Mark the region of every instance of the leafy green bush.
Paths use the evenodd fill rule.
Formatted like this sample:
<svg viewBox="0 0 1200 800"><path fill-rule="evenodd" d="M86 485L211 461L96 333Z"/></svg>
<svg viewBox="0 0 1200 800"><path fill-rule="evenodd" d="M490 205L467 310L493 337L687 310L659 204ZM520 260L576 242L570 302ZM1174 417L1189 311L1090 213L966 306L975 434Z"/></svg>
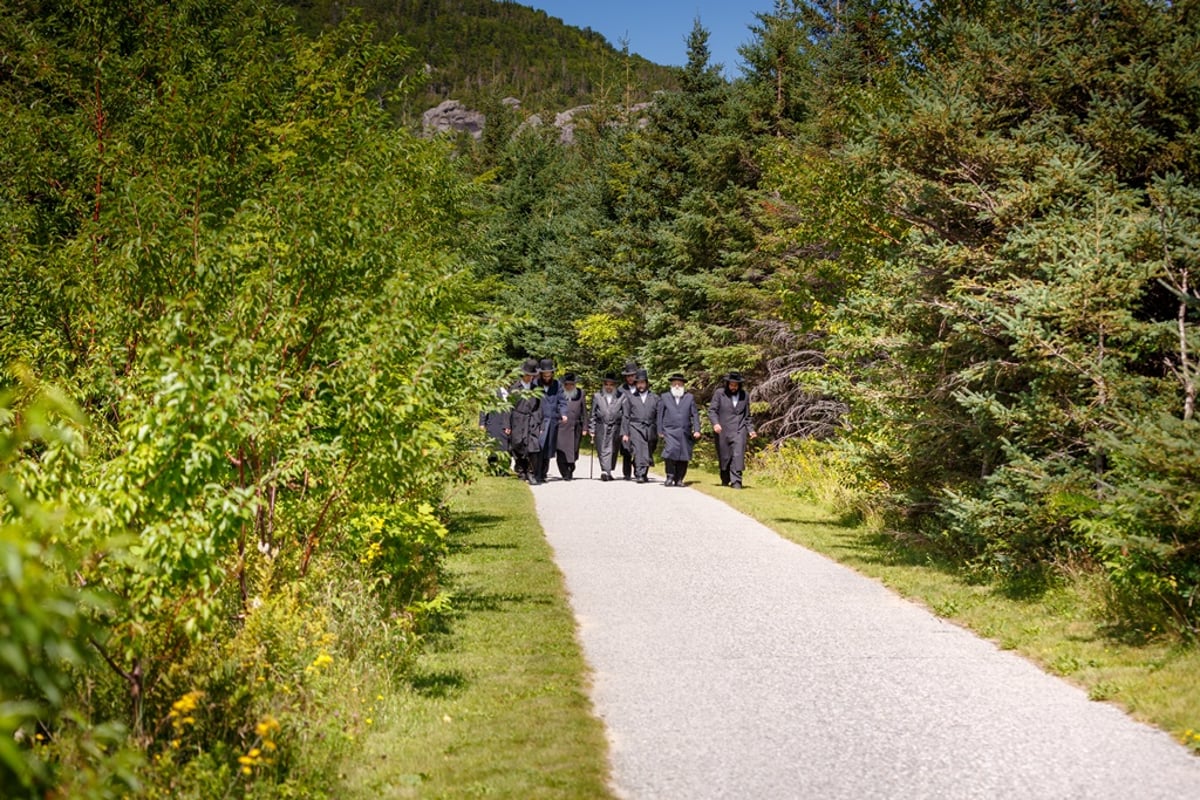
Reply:
<svg viewBox="0 0 1200 800"><path fill-rule="evenodd" d="M106 599L92 588L79 586L69 579L87 552L73 549L62 529L88 511L74 506L64 492L86 454L81 432L82 416L75 406L54 391L35 389L28 374L18 374L19 379L0 395L0 691L0 786L8 797L41 797L55 786L69 786L71 797L109 797L137 787L135 755L124 748L125 728L112 722L93 723L74 689L79 676L97 665L90 642L97 633L86 611L106 608ZM80 770L59 769L65 759Z"/></svg>
<svg viewBox="0 0 1200 800"><path fill-rule="evenodd" d="M4 577L3 727L28 733L25 746L0 736L0 757L22 793L102 791L134 776L118 770L121 738L106 721L123 722L131 746L149 756L148 791L156 796L311 796L329 783L322 770L366 717L344 693L388 678L417 638L414 607L435 603L443 532L433 512L447 487L477 469L464 424L482 391L476 354L486 333L479 324L458 237L469 231L470 188L441 146L393 129L380 106L381 81L405 63L405 51L351 22L312 40L297 33L282 10L248 0L113 4L82 1L19 8L0 21L0 46L13 56L0 87L8 135L0 146L0 173L19 177L0 186L0 242L11 256L0 263L0 282L20 289L1 298L0 358L26 357L39 378L66 387L83 409L38 432L37 403L4 405ZM386 519L379 540L352 534L373 513ZM32 750L38 733L52 744Z"/></svg>

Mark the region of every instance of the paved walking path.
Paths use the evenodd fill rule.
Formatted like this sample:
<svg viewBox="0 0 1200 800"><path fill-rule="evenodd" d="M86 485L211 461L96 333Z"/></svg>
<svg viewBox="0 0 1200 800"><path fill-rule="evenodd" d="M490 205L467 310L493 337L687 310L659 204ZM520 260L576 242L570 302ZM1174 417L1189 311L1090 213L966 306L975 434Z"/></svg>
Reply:
<svg viewBox="0 0 1200 800"><path fill-rule="evenodd" d="M632 483L552 480L534 490L537 512L566 579L586 657L594 672L593 701L609 732L616 791L632 800L728 798L1088 798L1200 798L1200 761L1164 733L1134 722L1113 706L1089 701L1083 691L906 601L867 578L777 536L762 525L698 491Z"/></svg>

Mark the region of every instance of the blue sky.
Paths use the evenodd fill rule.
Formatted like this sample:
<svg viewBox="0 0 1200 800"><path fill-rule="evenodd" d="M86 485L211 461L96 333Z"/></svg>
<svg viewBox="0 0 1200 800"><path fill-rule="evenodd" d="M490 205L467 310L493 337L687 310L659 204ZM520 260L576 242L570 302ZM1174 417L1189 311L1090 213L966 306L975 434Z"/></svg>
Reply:
<svg viewBox="0 0 1200 800"><path fill-rule="evenodd" d="M754 13L772 11L774 0L520 0L523 4L540 9L577 27L588 27L602 34L618 49L622 38L627 39L631 51L659 64L682 66L686 59L686 39L697 16L709 33L710 62L724 64L727 77L739 77L737 48L750 38L749 26L756 22Z"/></svg>

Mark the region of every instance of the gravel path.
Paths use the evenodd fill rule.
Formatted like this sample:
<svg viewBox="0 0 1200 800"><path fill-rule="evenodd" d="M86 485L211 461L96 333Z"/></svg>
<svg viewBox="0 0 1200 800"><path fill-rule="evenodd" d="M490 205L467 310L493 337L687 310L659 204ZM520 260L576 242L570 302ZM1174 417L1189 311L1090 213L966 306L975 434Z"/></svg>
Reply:
<svg viewBox="0 0 1200 800"><path fill-rule="evenodd" d="M593 701L610 734L615 791L633 800L736 798L1200 798L1200 761L1164 733L1135 722L1113 706L1089 701L1083 691L902 599L878 584L788 541L720 502L697 491L631 483L553 480L534 490L537 512L566 580L586 657L594 672Z"/></svg>

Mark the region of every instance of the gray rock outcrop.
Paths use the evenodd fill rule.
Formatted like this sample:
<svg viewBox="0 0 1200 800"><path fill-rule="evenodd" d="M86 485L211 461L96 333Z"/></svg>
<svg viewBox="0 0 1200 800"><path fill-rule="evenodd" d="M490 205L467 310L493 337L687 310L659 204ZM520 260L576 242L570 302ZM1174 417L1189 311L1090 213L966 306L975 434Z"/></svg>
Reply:
<svg viewBox="0 0 1200 800"><path fill-rule="evenodd" d="M476 139L481 138L485 119L484 113L466 107L461 102L454 100L446 100L434 108L427 110L422 116L422 127L427 134L436 134L450 132L466 132Z"/></svg>
<svg viewBox="0 0 1200 800"><path fill-rule="evenodd" d="M470 109L457 100L446 100L436 107L428 110L422 116L423 128L427 135L435 135L448 132L467 132L477 140L481 138L486 119L482 112ZM584 116L595 107L589 104L568 109L555 115L553 125L559 132L559 140L565 144L573 144L577 119ZM627 111L619 105L613 109L619 117L626 119L639 129L643 128L650 122L644 112L653 104L646 102L632 105ZM539 114L533 114L524 120L518 128L518 132L530 127L539 127L545 122ZM513 109L520 109L520 100L508 96L501 101L504 106ZM613 126L621 124L618 120L609 120L606 125Z"/></svg>

